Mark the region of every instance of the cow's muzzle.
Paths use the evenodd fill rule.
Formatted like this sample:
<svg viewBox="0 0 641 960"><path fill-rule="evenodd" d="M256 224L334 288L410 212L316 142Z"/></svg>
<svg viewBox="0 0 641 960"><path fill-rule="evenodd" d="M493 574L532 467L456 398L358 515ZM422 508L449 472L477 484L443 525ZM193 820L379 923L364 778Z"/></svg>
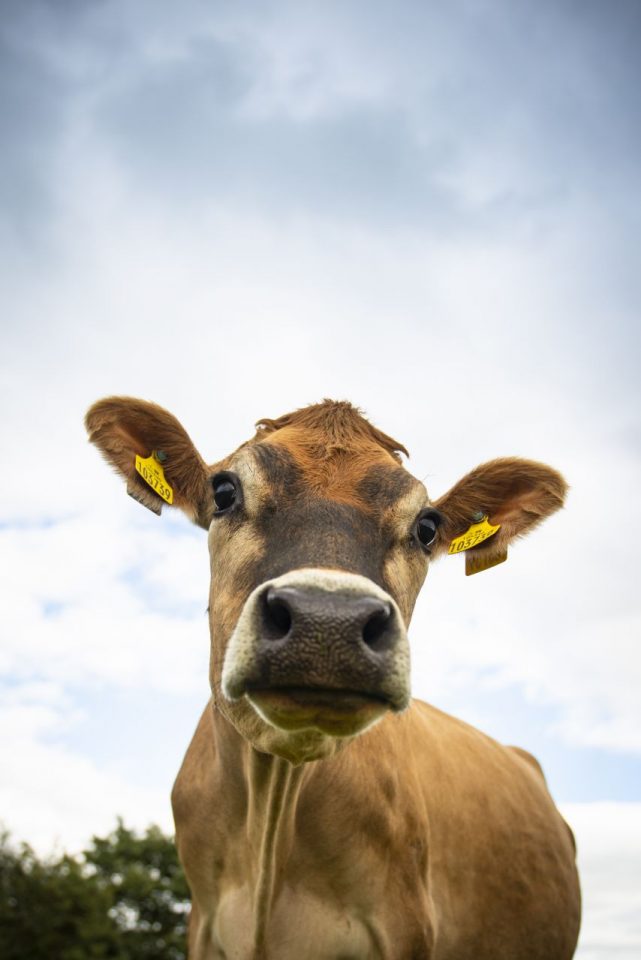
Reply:
<svg viewBox="0 0 641 960"><path fill-rule="evenodd" d="M225 654L222 678L223 695L234 701L246 695L268 722L285 729L297 729L306 724L340 736L375 720L387 710L401 711L409 704L409 649L405 627L397 605L390 595L365 577L341 571L302 568L260 585L248 597Z"/></svg>

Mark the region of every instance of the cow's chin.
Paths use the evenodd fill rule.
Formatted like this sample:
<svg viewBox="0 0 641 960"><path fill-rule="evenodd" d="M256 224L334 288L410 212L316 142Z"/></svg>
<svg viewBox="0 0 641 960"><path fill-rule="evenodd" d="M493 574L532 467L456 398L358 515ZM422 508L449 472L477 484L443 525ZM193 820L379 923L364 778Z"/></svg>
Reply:
<svg viewBox="0 0 641 960"><path fill-rule="evenodd" d="M380 698L355 691L341 691L296 687L280 687L248 690L247 695L253 707L266 722L278 729L292 731L315 729L334 737L351 737L361 732L381 718L390 706Z"/></svg>
<svg viewBox="0 0 641 960"><path fill-rule="evenodd" d="M381 719L389 709L389 704L382 699L355 691L341 691L291 687L248 689L246 696L253 709L269 727L265 732L268 751L296 763L319 759L333 754L349 739L361 733Z"/></svg>

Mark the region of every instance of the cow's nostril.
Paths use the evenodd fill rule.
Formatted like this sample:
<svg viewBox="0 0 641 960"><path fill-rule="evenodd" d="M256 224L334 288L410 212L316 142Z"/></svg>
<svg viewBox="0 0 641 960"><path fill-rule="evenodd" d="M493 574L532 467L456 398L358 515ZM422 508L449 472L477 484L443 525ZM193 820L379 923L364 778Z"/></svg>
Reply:
<svg viewBox="0 0 641 960"><path fill-rule="evenodd" d="M270 588L265 595L264 600L264 607L263 618L266 634L269 639L282 639L289 633L292 623L292 616L289 608L282 598L276 596Z"/></svg>
<svg viewBox="0 0 641 960"><path fill-rule="evenodd" d="M391 616L391 608L389 604L381 602L378 609L373 612L368 618L363 627L362 635L364 641L367 646L374 650L380 650L385 647L388 637L388 628Z"/></svg>

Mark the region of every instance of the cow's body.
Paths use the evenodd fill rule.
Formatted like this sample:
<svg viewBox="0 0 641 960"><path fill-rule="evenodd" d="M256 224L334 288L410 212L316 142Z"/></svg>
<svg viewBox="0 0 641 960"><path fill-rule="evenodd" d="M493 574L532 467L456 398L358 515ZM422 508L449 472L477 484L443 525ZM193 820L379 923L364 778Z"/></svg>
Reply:
<svg viewBox="0 0 641 960"><path fill-rule="evenodd" d="M579 925L579 902L571 834L554 806L537 765L459 721L417 700L399 717L390 715L332 759L293 767L285 760L255 752L211 705L206 709L175 785L173 798L179 848L194 894L191 956L196 960L255 960L255 939L265 942L265 956L286 960L498 960L548 960L572 957Z"/></svg>
<svg viewBox="0 0 641 960"><path fill-rule="evenodd" d="M544 465L518 460L495 461L476 469L433 505L422 485L400 468L399 445L373 428L348 405L326 403L272 422L227 459L207 468L177 421L151 403L114 398L95 405L87 419L91 437L127 479L133 496L155 509L161 499L133 472L133 459L157 451L174 491L174 501L209 531L212 572L210 603L212 701L204 712L173 790L178 848L193 895L189 960L571 960L578 935L580 900L572 835L555 808L537 763L523 751L501 745L467 725L409 696L409 666L406 628L430 559L442 552L484 512L495 532L472 551L482 565L563 503L563 478Z"/></svg>

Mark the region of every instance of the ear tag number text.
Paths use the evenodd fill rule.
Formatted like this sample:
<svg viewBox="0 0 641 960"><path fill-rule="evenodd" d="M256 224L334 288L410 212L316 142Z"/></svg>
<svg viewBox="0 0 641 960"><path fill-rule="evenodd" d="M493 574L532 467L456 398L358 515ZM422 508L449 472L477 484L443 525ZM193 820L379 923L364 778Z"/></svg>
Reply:
<svg viewBox="0 0 641 960"><path fill-rule="evenodd" d="M500 528L500 524L494 526L489 523L486 515L480 522L474 523L470 526L466 532L452 540L448 550L448 554L457 554L473 548L495 534Z"/></svg>
<svg viewBox="0 0 641 960"><path fill-rule="evenodd" d="M165 477L163 468L153 454L145 459L136 454L135 459L135 469L149 486L167 503L173 504L173 489L167 481Z"/></svg>

